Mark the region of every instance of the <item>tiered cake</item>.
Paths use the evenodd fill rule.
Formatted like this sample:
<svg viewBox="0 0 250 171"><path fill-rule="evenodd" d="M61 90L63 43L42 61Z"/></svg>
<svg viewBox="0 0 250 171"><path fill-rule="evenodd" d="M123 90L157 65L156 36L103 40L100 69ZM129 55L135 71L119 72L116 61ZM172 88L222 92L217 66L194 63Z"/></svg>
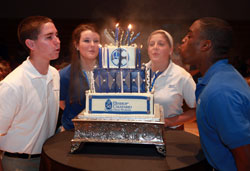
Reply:
<svg viewBox="0 0 250 171"><path fill-rule="evenodd" d="M132 43L139 34L130 40L129 31L127 31L125 35L121 34L121 38L119 43L117 36L114 41L110 35L108 36L112 44L99 49L99 67L92 72L90 82L90 89L86 93L86 109L80 113L77 117L72 120L74 124L75 128L74 138L71 141L71 153L77 153L80 149L82 143L89 142L114 143L150 144L155 144L158 152L165 156L166 153L164 139L164 117L162 109L159 105L153 103L153 93L149 91L150 81L150 77L149 70L142 66L141 68L140 50L136 45ZM116 28L116 36L119 35Z"/></svg>
<svg viewBox="0 0 250 171"><path fill-rule="evenodd" d="M82 112L80 116L99 119L116 120L149 120L154 121L159 120L159 114L157 117L158 106L156 112L154 109L153 94L148 91L150 79L146 68L141 66L141 52L137 45L128 40L117 42L118 38L115 38L114 45L105 45L104 47L100 47L99 52L99 67L94 70L92 76L90 90L86 92L86 110ZM126 40L130 36L125 36ZM125 45L121 43L125 41ZM126 34L130 34L128 31Z"/></svg>

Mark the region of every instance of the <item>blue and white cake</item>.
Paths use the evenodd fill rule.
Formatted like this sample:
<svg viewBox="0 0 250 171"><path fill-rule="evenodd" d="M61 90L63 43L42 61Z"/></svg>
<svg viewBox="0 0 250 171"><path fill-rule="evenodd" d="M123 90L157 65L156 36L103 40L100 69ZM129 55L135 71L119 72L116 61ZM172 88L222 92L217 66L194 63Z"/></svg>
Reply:
<svg viewBox="0 0 250 171"><path fill-rule="evenodd" d="M140 49L134 44L127 43L126 45L109 45L104 47L100 47L99 52L99 67L94 70L91 77L90 90L86 92L86 109L78 117L88 117L93 119L124 120L157 121L160 119L158 110L160 110L158 105L154 106L153 93L149 92L148 83L149 85L149 80L146 68L141 66L141 58Z"/></svg>
<svg viewBox="0 0 250 171"><path fill-rule="evenodd" d="M135 43L130 46L126 45L119 46L119 47L110 45L102 48L101 49L100 53L103 53L100 55L99 53L99 62L99 66L101 66L104 68L136 68L137 64L137 58L139 58L140 52Z"/></svg>

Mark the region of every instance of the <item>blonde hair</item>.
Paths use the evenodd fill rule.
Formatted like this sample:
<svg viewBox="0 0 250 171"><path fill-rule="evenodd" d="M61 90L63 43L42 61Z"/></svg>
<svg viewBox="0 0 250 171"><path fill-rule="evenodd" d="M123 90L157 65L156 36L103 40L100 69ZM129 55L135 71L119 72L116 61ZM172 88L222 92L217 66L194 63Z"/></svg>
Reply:
<svg viewBox="0 0 250 171"><path fill-rule="evenodd" d="M172 37L167 31L163 30L158 30L154 31L149 35L147 43L148 42L149 44L149 41L153 35L154 35L159 33L164 35L166 39L170 46L170 48L173 48L174 46L173 38Z"/></svg>

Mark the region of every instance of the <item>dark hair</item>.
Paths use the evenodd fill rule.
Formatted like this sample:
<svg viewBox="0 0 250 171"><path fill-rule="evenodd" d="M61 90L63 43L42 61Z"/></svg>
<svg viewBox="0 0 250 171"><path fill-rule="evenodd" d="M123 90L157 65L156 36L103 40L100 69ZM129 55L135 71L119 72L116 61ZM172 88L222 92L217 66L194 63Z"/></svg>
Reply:
<svg viewBox="0 0 250 171"><path fill-rule="evenodd" d="M94 24L79 24L74 30L72 34L72 38L70 48L71 65L70 78L70 84L69 88L70 96L70 103L72 103L76 101L76 100L80 102L81 93L80 92L82 86L81 79L79 78L83 77L82 72L81 64L80 53L76 48L76 45L79 44L80 39L81 37L81 33L84 31L89 30L93 32L95 32L99 34Z"/></svg>
<svg viewBox="0 0 250 171"><path fill-rule="evenodd" d="M44 16L31 16L24 19L19 23L17 33L18 39L21 44L22 44L25 49L29 51L29 49L26 45L25 43L26 39L36 40L40 32L41 26L46 23L51 22L53 23L52 19L49 18Z"/></svg>
<svg viewBox="0 0 250 171"><path fill-rule="evenodd" d="M5 60L1 60L1 57L0 60L0 81L4 79L11 71L11 67L9 62Z"/></svg>
<svg viewBox="0 0 250 171"><path fill-rule="evenodd" d="M228 56L227 56L232 46L233 38L233 34L232 27L225 21L221 19L212 17L207 17L197 20L200 22L201 34L202 38L209 40L211 40L213 49L213 57L212 62L216 62L216 61L224 58L228 58Z"/></svg>

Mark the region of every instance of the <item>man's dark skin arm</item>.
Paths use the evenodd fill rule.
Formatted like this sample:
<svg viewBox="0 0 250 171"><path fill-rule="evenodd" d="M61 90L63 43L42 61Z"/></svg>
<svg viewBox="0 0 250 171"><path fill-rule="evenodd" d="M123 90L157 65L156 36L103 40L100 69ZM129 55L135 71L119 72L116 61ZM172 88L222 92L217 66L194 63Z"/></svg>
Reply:
<svg viewBox="0 0 250 171"><path fill-rule="evenodd" d="M249 171L250 169L250 144L243 146L241 146L239 147L231 150L233 154L234 158L236 162L236 164L238 171Z"/></svg>

